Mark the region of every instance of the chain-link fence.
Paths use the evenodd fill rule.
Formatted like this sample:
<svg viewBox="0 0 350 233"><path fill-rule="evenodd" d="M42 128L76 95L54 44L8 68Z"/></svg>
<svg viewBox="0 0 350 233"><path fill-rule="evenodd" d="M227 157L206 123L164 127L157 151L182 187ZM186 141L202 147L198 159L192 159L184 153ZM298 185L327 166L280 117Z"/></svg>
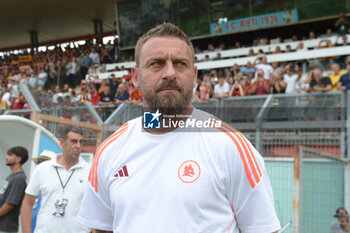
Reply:
<svg viewBox="0 0 350 233"><path fill-rule="evenodd" d="M348 191L349 175L349 165L348 160L336 158L331 154L307 147L303 146L293 146L294 157L285 158L279 157L269 157L265 158L266 165L274 192L275 208L282 226L288 225L284 232L290 233L295 232L322 233L330 232L330 227L333 221L338 221L333 216L337 208L342 207L349 207L350 195Z"/></svg>
<svg viewBox="0 0 350 233"><path fill-rule="evenodd" d="M207 103L192 102L195 107L208 112L223 120L239 130L251 141L264 157L274 193L276 210L281 223L284 227L283 232L329 232L331 222L335 220L333 215L338 207L343 206L349 209L350 205L350 170L348 161L350 145L350 106L350 94L339 92L331 92L327 93L308 93L238 97L222 99L212 99ZM67 123L84 124L85 130L86 145L92 145L90 151L94 150L99 142L111 134L127 121L143 114L142 104L124 104L105 106L100 105L94 106L87 102L70 106L62 104L48 107L35 98L25 96L32 99L46 116L54 116L56 120L53 120L49 117L41 117L37 121L58 136L61 127ZM24 116L29 115L30 110L25 111L12 112ZM5 114L11 114L10 110ZM103 135L100 131L103 127Z"/></svg>

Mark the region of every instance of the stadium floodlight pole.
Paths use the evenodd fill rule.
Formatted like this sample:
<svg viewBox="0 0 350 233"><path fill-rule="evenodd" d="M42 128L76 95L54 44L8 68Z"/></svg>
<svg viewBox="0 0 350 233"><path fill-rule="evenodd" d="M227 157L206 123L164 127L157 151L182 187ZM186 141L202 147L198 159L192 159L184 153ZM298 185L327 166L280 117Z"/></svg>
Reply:
<svg viewBox="0 0 350 233"><path fill-rule="evenodd" d="M268 95L266 99L259 112L257 115L256 120L256 131L255 144L256 148L258 151L262 151L262 147L261 132L261 128L262 118L265 112L272 101L273 97L273 95L271 94L269 95Z"/></svg>
<svg viewBox="0 0 350 233"><path fill-rule="evenodd" d="M103 121L102 120L93 107L89 101L85 101L84 104L87 108L87 109L92 116L96 121L98 125L103 125Z"/></svg>
<svg viewBox="0 0 350 233"><path fill-rule="evenodd" d="M23 94L29 104L29 105L34 112L41 112L41 110L35 100L28 88L24 83L20 83L19 86L19 87Z"/></svg>
<svg viewBox="0 0 350 233"><path fill-rule="evenodd" d="M127 106L127 104L123 103L119 104L118 106L110 116L105 120L104 125L107 125L112 123L116 117L120 115L124 110Z"/></svg>

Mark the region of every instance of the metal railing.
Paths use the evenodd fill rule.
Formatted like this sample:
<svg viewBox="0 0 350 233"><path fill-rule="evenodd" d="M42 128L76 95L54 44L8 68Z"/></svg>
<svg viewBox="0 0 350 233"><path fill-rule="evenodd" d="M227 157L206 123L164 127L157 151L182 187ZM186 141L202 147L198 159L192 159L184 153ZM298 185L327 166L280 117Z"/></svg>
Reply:
<svg viewBox="0 0 350 233"><path fill-rule="evenodd" d="M274 194L276 211L283 227L282 232L316 232L329 232L329 228L335 209L340 206L350 207L350 167L349 163L350 153L350 94L342 92L329 92L327 93L306 93L237 97L222 99L212 99L207 103L192 102L195 107L208 112L223 120L242 132L255 146L260 153L264 156L266 168L269 174ZM40 112L59 117L97 124L103 126L103 139L111 134L123 124L129 120L142 115L143 111L142 104L125 104L102 106L104 105L94 106L87 102L76 106L65 107L60 105L49 108L41 108ZM11 111L4 112L7 114L29 114L30 110ZM96 133L90 133L91 137L96 137ZM33 98L29 94L26 98Z"/></svg>

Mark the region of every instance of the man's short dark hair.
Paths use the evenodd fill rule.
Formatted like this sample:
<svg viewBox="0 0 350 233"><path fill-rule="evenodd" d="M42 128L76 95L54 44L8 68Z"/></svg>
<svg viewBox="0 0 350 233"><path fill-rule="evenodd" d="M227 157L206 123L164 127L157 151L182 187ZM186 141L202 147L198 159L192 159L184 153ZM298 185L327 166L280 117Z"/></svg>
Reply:
<svg viewBox="0 0 350 233"><path fill-rule="evenodd" d="M193 61L194 63L194 49L192 43L189 38L180 28L173 24L168 22L165 22L161 24L149 30L149 31L139 38L135 47L135 58L136 64L138 67L140 60L139 62L140 56L140 51L143 46L149 39L157 37L175 37L180 39L184 41L190 48L192 55Z"/></svg>
<svg viewBox="0 0 350 233"><path fill-rule="evenodd" d="M28 152L26 148L19 146L15 146L17 147L13 147L9 149L7 153L8 155L13 154L16 156L21 158L20 164L23 165L28 159Z"/></svg>
<svg viewBox="0 0 350 233"><path fill-rule="evenodd" d="M68 126L66 127L62 130L62 132L60 138L66 139L69 132L72 132L83 135L83 130L81 128L74 126Z"/></svg>

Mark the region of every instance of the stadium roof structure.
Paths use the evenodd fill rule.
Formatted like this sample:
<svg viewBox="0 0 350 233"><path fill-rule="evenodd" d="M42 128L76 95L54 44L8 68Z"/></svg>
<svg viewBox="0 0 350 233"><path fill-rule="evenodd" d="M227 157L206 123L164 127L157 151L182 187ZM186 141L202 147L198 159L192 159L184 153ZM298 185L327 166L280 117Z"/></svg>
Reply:
<svg viewBox="0 0 350 233"><path fill-rule="evenodd" d="M0 51L9 48L20 48L26 46L30 46L30 31L38 31L38 43L45 43L57 41L63 41L67 39L85 38L94 34L94 28L93 19L103 20L103 33L115 31L116 13L115 0L100 0L96 1L92 0L14 0L12 1L6 1L2 2L2 10L0 16Z"/></svg>

